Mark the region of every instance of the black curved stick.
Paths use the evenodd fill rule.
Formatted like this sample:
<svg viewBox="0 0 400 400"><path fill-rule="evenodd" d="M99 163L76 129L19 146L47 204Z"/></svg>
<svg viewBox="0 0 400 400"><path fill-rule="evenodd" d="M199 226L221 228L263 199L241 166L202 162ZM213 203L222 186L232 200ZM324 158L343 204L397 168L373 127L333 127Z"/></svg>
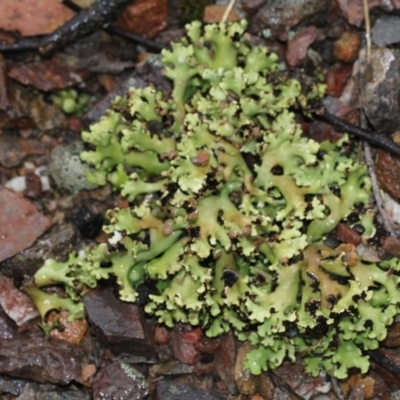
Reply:
<svg viewBox="0 0 400 400"><path fill-rule="evenodd" d="M144 46L155 51L159 52L163 49L169 47L165 45L145 38L144 38L139 35L124 30L112 25L103 28L111 34L114 34L120 36ZM82 8L74 3L72 0L63 0L63 4L64 4L71 9L76 12L80 12Z"/></svg>
<svg viewBox="0 0 400 400"><path fill-rule="evenodd" d="M388 137L382 134L375 132L356 126L345 121L329 113L326 110L321 113L315 113L314 116L328 123L333 126L337 130L342 132L346 132L354 136L367 141L395 155L400 156L400 147Z"/></svg>
<svg viewBox="0 0 400 400"><path fill-rule="evenodd" d="M93 5L88 8L82 9L78 14L65 24L50 34L39 40L39 51L43 54L61 47L63 47L79 38L88 34L100 27L104 28L105 27L116 19L121 11L132 1L130 0L98 0Z"/></svg>
<svg viewBox="0 0 400 400"><path fill-rule="evenodd" d="M400 368L395 364L387 357L378 350L373 350L368 353L371 359L385 369L390 372L398 378L400 378Z"/></svg>
<svg viewBox="0 0 400 400"><path fill-rule="evenodd" d="M117 18L119 14L132 0L97 0L90 8L81 9L78 14L65 24L51 33L41 38L23 38L12 44L0 44L0 51L15 51L34 50L38 49L40 53L45 54L49 52L65 46L73 42L79 38L88 34L94 31L98 28L106 28L110 22L112 22Z"/></svg>

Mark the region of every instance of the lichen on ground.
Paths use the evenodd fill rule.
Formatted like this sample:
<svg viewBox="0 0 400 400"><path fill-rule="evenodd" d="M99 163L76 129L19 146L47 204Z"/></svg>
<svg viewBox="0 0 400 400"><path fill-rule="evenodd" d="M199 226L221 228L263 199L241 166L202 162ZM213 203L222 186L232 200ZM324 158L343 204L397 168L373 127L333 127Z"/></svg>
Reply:
<svg viewBox="0 0 400 400"><path fill-rule="evenodd" d="M64 264L50 259L35 275L35 285L29 289L37 302L44 297L41 287L62 282L72 299L40 307L43 317L50 308L68 308L65 302L70 301L71 318L83 315L76 301L87 287L95 287L97 280L115 276L122 301L135 301L138 287L145 282L153 285L157 293L151 296L144 310L168 326L181 322L201 326L207 335L216 336L232 330L240 340L249 340L255 348L248 355L247 367L254 373L277 367L286 359L301 356L309 372L316 375L322 368L340 378L345 377L352 366L364 372L370 367L366 351L378 347L399 308L400 295L397 291L399 260L378 264L364 263L350 247L328 248L323 243L324 238L360 204L368 205L370 188L366 167L358 162L346 136L335 143L318 143L304 136L293 111L323 93L323 86L317 83L305 91L298 80L290 78L282 69L276 56L263 47L251 47L245 33L246 23L202 25L196 21L187 26L187 36L162 54L166 76L172 81L173 89L168 95L151 88L131 89L127 96L118 98L104 117L82 134L83 140L93 147L80 156L95 169L89 176L90 181L99 185L109 184L130 202L130 208L108 210L106 230L109 241L70 257ZM361 217L365 239L373 235L372 212L366 206Z"/></svg>

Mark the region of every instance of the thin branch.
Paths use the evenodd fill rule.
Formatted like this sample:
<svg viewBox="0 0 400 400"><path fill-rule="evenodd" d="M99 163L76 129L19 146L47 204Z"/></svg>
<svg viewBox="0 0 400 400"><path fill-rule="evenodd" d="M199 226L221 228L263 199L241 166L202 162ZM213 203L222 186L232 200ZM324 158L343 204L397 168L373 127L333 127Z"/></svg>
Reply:
<svg viewBox="0 0 400 400"><path fill-rule="evenodd" d="M229 3L226 8L221 20L221 23L225 23L227 21L228 17L234 6L236 0L230 0Z"/></svg>
<svg viewBox="0 0 400 400"><path fill-rule="evenodd" d="M73 3L69 0L64 0L64 4L79 13L66 23L48 35L41 37L22 38L14 43L0 43L0 52L9 52L33 50L39 50L40 53L45 54L54 51L67 45L84 36L89 34L99 28L126 38L158 52L167 46L120 29L108 24L112 21L116 19L122 9L128 4L130 0L97 0L92 6L83 9Z"/></svg>
<svg viewBox="0 0 400 400"><path fill-rule="evenodd" d="M371 359L376 363L394 375L395 377L399 379L400 377L400 368L387 357L382 353L378 350L373 350L368 353Z"/></svg>
<svg viewBox="0 0 400 400"><path fill-rule="evenodd" d="M389 152L400 157L400 147L388 137L383 134L363 128L356 126L333 115L329 113L324 109L321 111L313 113L315 117L320 119L332 125L335 129L341 132L345 132L356 137L367 141L372 144Z"/></svg>
<svg viewBox="0 0 400 400"><path fill-rule="evenodd" d="M138 44L142 45L146 48L159 52L165 49L170 47L166 45L152 40L150 40L145 38L141 36L125 30L118 28L114 26L110 26L104 29L110 34L114 34L132 41Z"/></svg>
<svg viewBox="0 0 400 400"><path fill-rule="evenodd" d="M108 33L117 35L132 41L145 47L159 52L163 49L169 46L144 38L141 36L128 31L124 30L112 25L111 25L104 28ZM71 0L62 0L63 4L72 10L76 12L81 12L82 8Z"/></svg>
<svg viewBox="0 0 400 400"><path fill-rule="evenodd" d="M369 63L371 58L371 31L370 18L369 11L368 0L363 0L364 15L365 23L365 29L366 47L367 55L366 59L367 63Z"/></svg>
<svg viewBox="0 0 400 400"><path fill-rule="evenodd" d="M332 375L331 374L330 379L332 385L332 389L335 395L338 400L345 400L345 398L343 394L339 384L336 378Z"/></svg>
<svg viewBox="0 0 400 400"><path fill-rule="evenodd" d="M391 221L386 212L381 194L379 183L377 179L374 160L373 159L371 149L368 142L364 141L364 152L366 165L367 165L371 181L372 188L373 194L379 214L382 220L383 225L387 232L389 232L391 236L396 237L395 229Z"/></svg>

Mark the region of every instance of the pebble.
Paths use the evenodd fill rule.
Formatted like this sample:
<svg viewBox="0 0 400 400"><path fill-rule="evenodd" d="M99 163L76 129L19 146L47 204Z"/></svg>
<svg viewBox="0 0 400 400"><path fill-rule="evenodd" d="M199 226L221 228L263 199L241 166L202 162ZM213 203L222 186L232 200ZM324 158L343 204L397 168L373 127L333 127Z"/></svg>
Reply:
<svg viewBox="0 0 400 400"><path fill-rule="evenodd" d="M357 34L352 32L346 31L342 35L339 39L335 41L334 46L334 56L337 61L348 63L352 63L357 59L360 47L360 39Z"/></svg>
<svg viewBox="0 0 400 400"><path fill-rule="evenodd" d="M392 197L398 201L400 200L400 183L398 178L400 171L400 160L396 157L385 151L379 150L377 154L375 162L376 168L376 174L380 185L382 189L389 193Z"/></svg>
<svg viewBox="0 0 400 400"><path fill-rule="evenodd" d="M288 34L291 28L307 19L319 15L319 23L323 23L330 9L331 0L270 0L260 8L251 19L250 25L254 31L258 32L270 29L272 36L282 41L288 40ZM243 9L250 8L245 4L252 1L246 0L243 5Z"/></svg>
<svg viewBox="0 0 400 400"><path fill-rule="evenodd" d="M360 83L361 93L360 100L365 113L369 121L378 132L382 132L390 134L397 130L400 125L400 76L398 72L400 68L400 51L384 48L372 49L370 63L367 67Z"/></svg>
<svg viewBox="0 0 400 400"><path fill-rule="evenodd" d="M382 47L400 42L400 17L392 15L384 15L376 20L371 32L372 36L372 40L378 47Z"/></svg>
<svg viewBox="0 0 400 400"><path fill-rule="evenodd" d="M143 400L148 395L149 391L144 375L135 368L127 363L116 361L101 369L100 373L95 378L93 382L93 398L101 400L111 399L128 400Z"/></svg>
<svg viewBox="0 0 400 400"><path fill-rule="evenodd" d="M251 395L255 394L257 386L257 377L251 374L249 370L245 367L245 363L247 358L247 354L251 351L252 347L249 342L245 342L238 350L236 360L234 372L235 374L235 380L240 393L247 395Z"/></svg>
<svg viewBox="0 0 400 400"><path fill-rule="evenodd" d="M76 193L83 190L90 190L96 188L96 186L88 181L85 174L92 169L80 159L80 154L83 150L83 143L78 142L70 144L59 146L52 150L49 166L49 170L51 175L59 188L63 188L68 190L73 193Z"/></svg>
<svg viewBox="0 0 400 400"><path fill-rule="evenodd" d="M221 400L226 399L226 396L221 393L202 390L195 387L191 385L179 383L173 381L168 379L164 379L157 382L157 400L187 400L191 399L196 400Z"/></svg>
<svg viewBox="0 0 400 400"><path fill-rule="evenodd" d="M299 65L306 59L307 55L307 51L310 45L317 39L318 35L318 29L314 26L310 26L301 30L289 41L286 55L286 59L290 67L294 67Z"/></svg>

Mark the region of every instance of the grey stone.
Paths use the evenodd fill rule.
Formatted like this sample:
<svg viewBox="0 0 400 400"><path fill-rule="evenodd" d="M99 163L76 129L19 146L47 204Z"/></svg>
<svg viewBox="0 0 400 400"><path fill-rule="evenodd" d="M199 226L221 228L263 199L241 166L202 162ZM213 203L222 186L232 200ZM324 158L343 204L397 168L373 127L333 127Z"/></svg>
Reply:
<svg viewBox="0 0 400 400"><path fill-rule="evenodd" d="M87 172L91 170L90 166L84 163L80 158L80 154L84 149L83 143L79 142L70 144L59 146L52 150L49 166L49 172L59 188L63 188L68 190L73 193L76 193L83 190L90 190L96 188L97 186L89 182L86 177Z"/></svg>
<svg viewBox="0 0 400 400"><path fill-rule="evenodd" d="M7 275L19 279L25 276L32 276L42 266L46 259L51 258L59 261L67 259L68 255L76 246L79 237L78 232L74 225L70 224L63 224L61 225L56 225L48 232L42 236L30 247L20 252L13 257L6 260L1 263L1 270Z"/></svg>
<svg viewBox="0 0 400 400"><path fill-rule="evenodd" d="M365 113L370 122L378 132L382 132L390 134L399 129L400 123L400 51L383 48L372 50L370 65L366 65L366 69L361 81L361 103Z"/></svg>
<svg viewBox="0 0 400 400"><path fill-rule="evenodd" d="M96 335L103 344L108 347L116 354L126 353L145 357L150 360L153 359L155 352L150 331L139 306L132 303L122 301L115 297L112 288L107 286L90 292L84 296L84 302L86 311Z"/></svg>
<svg viewBox="0 0 400 400"><path fill-rule="evenodd" d="M251 26L256 26L260 30L270 29L273 36L280 40L285 41L288 39L288 34L291 28L309 19L311 24L313 17L317 21L322 22L327 16L330 10L331 0L267 0L263 6L258 11L252 19Z"/></svg>
<svg viewBox="0 0 400 400"><path fill-rule="evenodd" d="M142 400L147 396L149 392L144 375L135 368L128 364L123 362L116 361L102 368L99 374L95 378L93 382L93 399L108 399L131 400Z"/></svg>
<svg viewBox="0 0 400 400"><path fill-rule="evenodd" d="M400 42L400 16L393 16L385 15L377 19L372 29L372 39L373 43L380 47L383 47L392 44Z"/></svg>
<svg viewBox="0 0 400 400"><path fill-rule="evenodd" d="M227 398L223 394L216 392L210 392L197 388L193 386L179 383L166 379L157 382L157 400L186 400L190 399L197 400L221 400Z"/></svg>
<svg viewBox="0 0 400 400"><path fill-rule="evenodd" d="M89 360L89 355L83 350L81 346L75 345L65 341L51 340L37 336L32 336L29 338L19 338L2 340L0 348L0 373L12 377L30 380L35 382L44 383L51 383L65 385L73 381L83 383L82 368L83 364L88 364Z"/></svg>
<svg viewBox="0 0 400 400"><path fill-rule="evenodd" d="M230 394L234 395L237 393L237 389L234 372L235 366L236 350L235 345L235 341L232 333L228 333L222 337L221 344L217 349L214 354L214 366L216 371L221 379L227 387Z"/></svg>
<svg viewBox="0 0 400 400"><path fill-rule="evenodd" d="M399 390L392 392L390 395L390 400L400 400L400 390Z"/></svg>

